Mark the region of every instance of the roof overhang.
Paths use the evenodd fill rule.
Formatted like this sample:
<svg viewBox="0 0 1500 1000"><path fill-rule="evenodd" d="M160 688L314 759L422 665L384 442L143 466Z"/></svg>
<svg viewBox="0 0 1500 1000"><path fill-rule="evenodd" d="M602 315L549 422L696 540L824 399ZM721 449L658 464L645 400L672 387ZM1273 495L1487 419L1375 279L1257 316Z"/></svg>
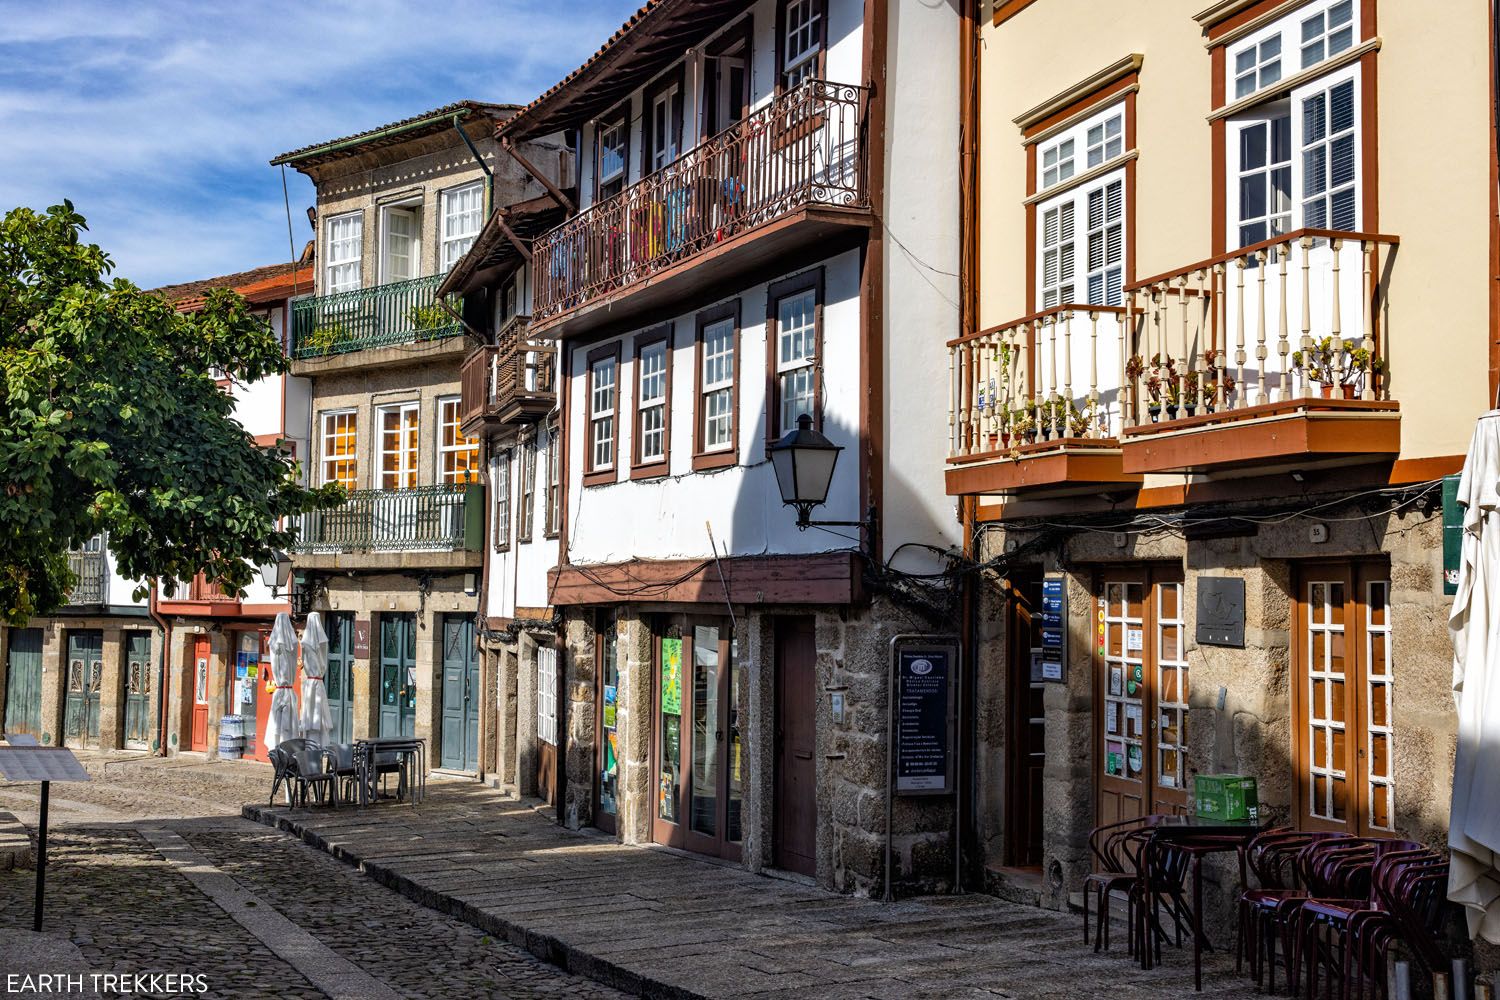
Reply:
<svg viewBox="0 0 1500 1000"><path fill-rule="evenodd" d="M460 122L466 123L471 119L499 122L517 106L461 101L416 116L349 136L317 144L282 154L269 162L273 166L286 164L301 168L315 166L358 152L366 152L445 131Z"/></svg>
<svg viewBox="0 0 1500 1000"><path fill-rule="evenodd" d="M518 140L550 134L573 127L604 114L703 39L729 23L753 5L753 0L651 0L626 22L593 56L553 87L499 126L496 134Z"/></svg>
<svg viewBox="0 0 1500 1000"><path fill-rule="evenodd" d="M501 280L520 267L526 261L526 255L513 239L518 239L529 248L535 239L563 222L568 213L548 195L533 200L512 205L491 214L469 251L454 265L436 292L439 297L455 294L463 295Z"/></svg>

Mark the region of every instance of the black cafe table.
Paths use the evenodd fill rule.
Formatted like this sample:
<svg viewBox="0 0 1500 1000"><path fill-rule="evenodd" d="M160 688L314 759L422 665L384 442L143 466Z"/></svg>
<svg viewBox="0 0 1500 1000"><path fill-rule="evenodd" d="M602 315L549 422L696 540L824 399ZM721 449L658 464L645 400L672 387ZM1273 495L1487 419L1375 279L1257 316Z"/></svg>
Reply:
<svg viewBox="0 0 1500 1000"><path fill-rule="evenodd" d="M353 753L357 774L360 805L368 804L377 798L378 765L380 756L393 755L399 760L406 775L406 792L412 805L418 804L424 795L426 767L425 740L411 737L380 737L353 741Z"/></svg>
<svg viewBox="0 0 1500 1000"><path fill-rule="evenodd" d="M1207 854L1233 852L1239 853L1240 882L1243 886L1246 878L1244 848L1257 834L1271 827L1270 821L1217 819L1192 815L1158 817L1151 827L1142 856L1142 868L1149 880L1152 874L1165 868L1165 859L1173 851L1182 852L1192 863L1192 896L1191 913L1194 962L1195 989L1202 992L1202 949L1206 941L1202 926L1202 860ZM1140 956L1143 969L1152 968L1156 936L1162 932L1153 920L1149 894L1136 918L1142 922Z"/></svg>

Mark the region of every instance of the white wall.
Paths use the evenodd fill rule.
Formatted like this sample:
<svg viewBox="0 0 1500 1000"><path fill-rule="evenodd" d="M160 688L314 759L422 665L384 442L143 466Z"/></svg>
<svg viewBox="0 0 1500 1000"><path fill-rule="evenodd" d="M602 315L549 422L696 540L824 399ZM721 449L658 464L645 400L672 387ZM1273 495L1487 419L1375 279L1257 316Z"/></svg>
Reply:
<svg viewBox="0 0 1500 1000"><path fill-rule="evenodd" d="M959 94L958 57L960 0L891 3L889 7L887 67L887 180L881 219L886 227L884 297L885 327L884 425L886 445L882 504L883 544L887 557L904 542L919 542L944 548L962 543L954 499L947 496L943 479L947 416L948 377L946 341L959 335ZM937 567L935 554L907 548L892 565L914 573Z"/></svg>
<svg viewBox="0 0 1500 1000"><path fill-rule="evenodd" d="M845 537L817 529L798 532L793 511L783 507L765 447L766 284L756 284L740 293L738 465L718 471L692 472L694 415L696 310L673 319L672 400L668 477L582 487L587 421L586 354L600 345L621 341L617 479L626 479L632 450L634 391L633 328L622 337L574 349L570 365L568 557L572 563L585 564L641 559L703 558L712 555L705 523L711 524L720 555L809 553L857 547L858 529L838 529ZM823 433L845 449L838 462L827 505L815 511L817 520L859 520L858 459L859 401L863 377L859 367L859 251L850 251L824 261Z"/></svg>
<svg viewBox="0 0 1500 1000"><path fill-rule="evenodd" d="M547 451L545 433L536 453L536 483L533 501L533 527L530 541L519 541L520 505L523 449L513 442L493 446L489 466L489 486L485 495L489 504L490 534L487 539L489 563L485 600L485 615L495 617L514 617L517 608L539 608L549 606L548 571L557 565L559 539L545 535ZM510 545L506 551L495 551L495 489L502 461L508 461L511 510L509 523L505 528Z"/></svg>

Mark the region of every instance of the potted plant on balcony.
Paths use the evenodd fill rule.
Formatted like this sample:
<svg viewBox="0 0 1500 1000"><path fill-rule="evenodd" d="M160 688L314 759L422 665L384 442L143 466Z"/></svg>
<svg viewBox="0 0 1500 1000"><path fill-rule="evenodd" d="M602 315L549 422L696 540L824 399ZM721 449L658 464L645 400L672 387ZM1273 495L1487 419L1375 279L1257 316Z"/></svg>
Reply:
<svg viewBox="0 0 1500 1000"><path fill-rule="evenodd" d="M453 317L437 304L433 304L411 306L407 313L407 319L413 331L419 335L418 339L427 339L421 336L454 324Z"/></svg>
<svg viewBox="0 0 1500 1000"><path fill-rule="evenodd" d="M1196 414L1201 394L1200 375L1196 372L1189 372L1183 376L1182 382L1181 399L1183 409L1189 418Z"/></svg>
<svg viewBox="0 0 1500 1000"><path fill-rule="evenodd" d="M1083 438L1087 436L1095 421L1096 417L1095 404L1093 400L1087 400L1084 407L1080 408L1070 401L1066 402L1067 410L1067 425L1068 436L1072 438Z"/></svg>
<svg viewBox="0 0 1500 1000"><path fill-rule="evenodd" d="M1027 444L1034 442L1036 437L1037 431L1033 408L1024 404L1012 410L1010 417L1011 432Z"/></svg>
<svg viewBox="0 0 1500 1000"><path fill-rule="evenodd" d="M1357 398L1367 378L1373 380L1377 376L1383 377L1387 372L1388 367L1384 358L1374 356L1370 350L1361 346L1344 351L1344 363L1340 379L1343 399L1353 399Z"/></svg>
<svg viewBox="0 0 1500 1000"><path fill-rule="evenodd" d="M319 354L326 354L331 352L336 345L345 342L348 338L346 329L341 323L324 323L315 327L306 338L305 347L310 353Z"/></svg>

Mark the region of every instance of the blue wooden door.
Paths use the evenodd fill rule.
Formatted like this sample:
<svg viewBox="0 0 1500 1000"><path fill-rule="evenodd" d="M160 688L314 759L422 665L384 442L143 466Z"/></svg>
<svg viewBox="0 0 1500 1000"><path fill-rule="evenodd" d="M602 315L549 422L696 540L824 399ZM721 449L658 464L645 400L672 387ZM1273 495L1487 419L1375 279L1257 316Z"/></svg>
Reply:
<svg viewBox="0 0 1500 1000"><path fill-rule="evenodd" d="M443 660L441 762L443 767L470 772L478 769L479 703L480 689L479 662L474 640L473 618L468 616L445 616L443 626Z"/></svg>
<svg viewBox="0 0 1500 1000"><path fill-rule="evenodd" d="M99 701L102 682L102 633L97 630L76 630L68 633L64 737L65 745L73 747L90 747L98 745L99 729Z"/></svg>
<svg viewBox="0 0 1500 1000"><path fill-rule="evenodd" d="M409 612L381 615L379 737L412 737L415 729L416 665L415 661L416 633L415 615Z"/></svg>
<svg viewBox="0 0 1500 1000"><path fill-rule="evenodd" d="M353 707L353 651L354 617L352 613L334 613L327 616L327 632L329 639L329 659L325 683L331 714L334 721L336 742L345 743L352 741Z"/></svg>
<svg viewBox="0 0 1500 1000"><path fill-rule="evenodd" d="M37 627L11 630L8 657L4 728L6 733L24 733L34 735L40 740L43 733L41 721L42 681L42 630Z"/></svg>
<svg viewBox="0 0 1500 1000"><path fill-rule="evenodd" d="M125 694L124 739L125 747L133 749L148 749L150 740L149 721L149 700L151 689L151 672L150 661L151 633L135 631L125 633L125 661L124 680Z"/></svg>

